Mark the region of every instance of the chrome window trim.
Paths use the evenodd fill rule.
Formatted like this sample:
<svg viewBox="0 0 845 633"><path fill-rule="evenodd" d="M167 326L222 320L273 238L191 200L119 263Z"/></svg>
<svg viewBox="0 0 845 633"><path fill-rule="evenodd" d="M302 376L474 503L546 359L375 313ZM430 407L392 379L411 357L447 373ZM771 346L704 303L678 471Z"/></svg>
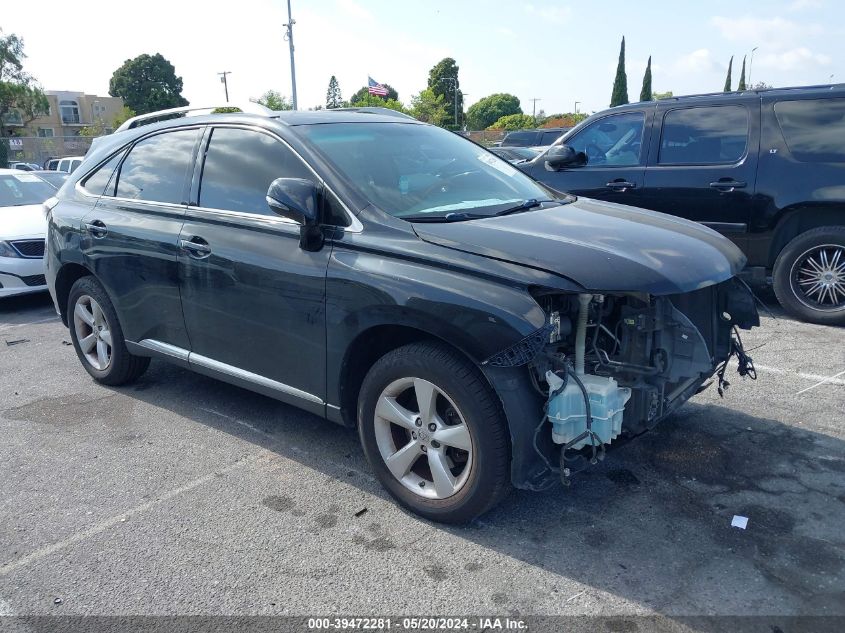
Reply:
<svg viewBox="0 0 845 633"><path fill-rule="evenodd" d="M198 217L206 219L215 219L215 217L222 219L243 220L250 220L270 227L291 228L295 229L297 235L299 232L300 224L290 219L279 216L273 216L265 214L250 212L242 212L194 206L188 206L188 220L195 216L190 215L194 212L199 212Z"/></svg>
<svg viewBox="0 0 845 633"><path fill-rule="evenodd" d="M280 393L321 405L327 404L317 396L288 385L228 364L203 356L180 347L169 344L153 339L143 339L136 344L151 351L199 366L227 376L235 378L267 388Z"/></svg>

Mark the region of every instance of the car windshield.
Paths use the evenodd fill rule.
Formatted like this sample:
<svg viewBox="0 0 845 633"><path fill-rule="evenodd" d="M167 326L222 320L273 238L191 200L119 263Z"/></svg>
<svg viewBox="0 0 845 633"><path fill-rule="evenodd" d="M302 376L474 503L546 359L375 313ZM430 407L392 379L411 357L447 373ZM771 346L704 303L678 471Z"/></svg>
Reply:
<svg viewBox="0 0 845 633"><path fill-rule="evenodd" d="M55 189L34 175L21 172L20 174L6 175L0 175L0 207L8 207L43 203L55 194Z"/></svg>
<svg viewBox="0 0 845 633"><path fill-rule="evenodd" d="M335 123L302 126L298 129L373 205L399 218L443 217L458 212L468 217L492 215L528 200L544 200L554 197L553 193L540 185L502 159L454 133L433 126L403 123Z"/></svg>

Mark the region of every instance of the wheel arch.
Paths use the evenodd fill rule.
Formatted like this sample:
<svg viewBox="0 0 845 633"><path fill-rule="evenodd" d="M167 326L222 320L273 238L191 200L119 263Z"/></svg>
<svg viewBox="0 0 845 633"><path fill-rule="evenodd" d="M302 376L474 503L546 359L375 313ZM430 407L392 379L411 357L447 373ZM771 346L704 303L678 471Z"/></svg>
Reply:
<svg viewBox="0 0 845 633"><path fill-rule="evenodd" d="M66 263L61 266L56 276L55 285L56 302L59 308L61 319L64 325L68 326L67 304L70 291L74 283L79 279L88 276L93 276L93 274L89 269L82 265L77 263Z"/></svg>
<svg viewBox="0 0 845 633"><path fill-rule="evenodd" d="M789 242L798 236L810 230L827 226L845 226L845 203L823 205L805 204L786 210L776 225L772 237L767 262L767 268L772 269L779 255Z"/></svg>

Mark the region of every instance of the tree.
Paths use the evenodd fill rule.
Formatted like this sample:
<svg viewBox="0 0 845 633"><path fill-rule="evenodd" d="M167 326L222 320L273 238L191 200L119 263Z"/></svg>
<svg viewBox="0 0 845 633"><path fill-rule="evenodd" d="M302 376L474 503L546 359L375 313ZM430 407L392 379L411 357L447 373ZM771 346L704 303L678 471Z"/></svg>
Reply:
<svg viewBox="0 0 845 633"><path fill-rule="evenodd" d="M733 56L731 56L728 69L724 87L722 92L731 92L732 90L731 83L732 85L732 66Z"/></svg>
<svg viewBox="0 0 845 633"><path fill-rule="evenodd" d="M647 67L645 72L639 101L649 101L653 99L652 84L651 55L650 56L647 63Z"/></svg>
<svg viewBox="0 0 845 633"><path fill-rule="evenodd" d="M741 73L737 90L739 91L743 91L747 90L746 81L746 58L744 55L742 64Z"/></svg>
<svg viewBox="0 0 845 633"><path fill-rule="evenodd" d="M539 128L545 128L573 127L589 116L585 113L561 113L559 114L552 114L545 118Z"/></svg>
<svg viewBox="0 0 845 633"><path fill-rule="evenodd" d="M432 89L428 88L413 96L411 103L410 114L419 120L425 122L442 127L445 127L450 117L445 105L445 99L443 95L436 95Z"/></svg>
<svg viewBox="0 0 845 633"><path fill-rule="evenodd" d="M760 81L750 86L750 89L755 90L761 90L770 89L774 87L762 81Z"/></svg>
<svg viewBox="0 0 845 633"><path fill-rule="evenodd" d="M531 115L521 114L510 114L512 115L503 116L487 129L500 130L508 130L529 129L535 127L535 120Z"/></svg>
<svg viewBox="0 0 845 633"><path fill-rule="evenodd" d="M252 100L256 103L263 105L273 111L279 111L292 110L293 108L292 101L286 97L281 95L278 91L272 90L268 90L258 98Z"/></svg>
<svg viewBox="0 0 845 633"><path fill-rule="evenodd" d="M439 62L429 71L428 87L437 95L443 95L445 108L452 118L452 129L460 129L463 124L463 97L460 87L458 75L459 69L454 59L446 57Z"/></svg>
<svg viewBox="0 0 845 633"><path fill-rule="evenodd" d="M671 98L673 97L673 91L667 91L662 93L654 92L652 96L652 100L659 100Z"/></svg>
<svg viewBox="0 0 845 633"><path fill-rule="evenodd" d="M15 34L4 36L0 30L0 165L5 166L8 159L8 143L6 139L12 134L9 125L13 120L16 125L25 126L33 120L49 111L49 103L46 96L31 76L23 71L24 41Z"/></svg>
<svg viewBox="0 0 845 633"><path fill-rule="evenodd" d="M329 82L326 98L326 109L333 109L343 107L343 101L341 91L336 77L332 75Z"/></svg>
<svg viewBox="0 0 845 633"><path fill-rule="evenodd" d="M399 101L397 91L388 84L381 84L387 90L388 94L384 96L370 94L368 86L364 86L357 91L350 99L350 105L357 106L382 106L383 104L377 102L390 100Z"/></svg>
<svg viewBox="0 0 845 633"><path fill-rule="evenodd" d="M486 129L502 117L513 114L523 114L519 100L516 96L506 93L496 93L483 98L468 108L466 119L467 127L472 130L481 130Z"/></svg>
<svg viewBox="0 0 845 633"><path fill-rule="evenodd" d="M122 97L126 105L138 113L143 114L160 110L188 105L188 101L182 95L183 83L182 78L176 75L174 66L159 53L153 55L143 54L133 59L128 59L113 73L109 86L109 95Z"/></svg>
<svg viewBox="0 0 845 633"><path fill-rule="evenodd" d="M616 74L614 81L610 105L612 107L629 103L627 88L627 78L625 68L625 39L623 35L621 44Z"/></svg>
<svg viewBox="0 0 845 633"><path fill-rule="evenodd" d="M115 129L119 128L125 121L135 116L136 116L136 112L127 106L124 105L121 111L116 114L113 119L112 124Z"/></svg>

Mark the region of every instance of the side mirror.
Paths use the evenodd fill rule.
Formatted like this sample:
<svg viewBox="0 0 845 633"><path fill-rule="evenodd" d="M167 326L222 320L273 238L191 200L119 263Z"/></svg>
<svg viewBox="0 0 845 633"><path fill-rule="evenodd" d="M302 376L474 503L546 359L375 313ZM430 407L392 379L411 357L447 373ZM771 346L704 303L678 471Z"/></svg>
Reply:
<svg viewBox="0 0 845 633"><path fill-rule="evenodd" d="M297 178L278 178L271 183L266 195L266 201L271 210L281 216L292 220L302 225L308 226L318 224L318 188L316 184L309 180Z"/></svg>
<svg viewBox="0 0 845 633"><path fill-rule="evenodd" d="M556 171L565 167L576 167L585 165L587 161L586 153L578 151L566 144L552 146L547 152L545 158L545 167L551 171Z"/></svg>
<svg viewBox="0 0 845 633"><path fill-rule="evenodd" d="M300 247L309 251L318 251L323 245L323 234L319 224L319 211L320 191L318 185L310 180L295 178L278 178L271 183L266 195L267 204L271 210L281 216L292 220L300 224Z"/></svg>

